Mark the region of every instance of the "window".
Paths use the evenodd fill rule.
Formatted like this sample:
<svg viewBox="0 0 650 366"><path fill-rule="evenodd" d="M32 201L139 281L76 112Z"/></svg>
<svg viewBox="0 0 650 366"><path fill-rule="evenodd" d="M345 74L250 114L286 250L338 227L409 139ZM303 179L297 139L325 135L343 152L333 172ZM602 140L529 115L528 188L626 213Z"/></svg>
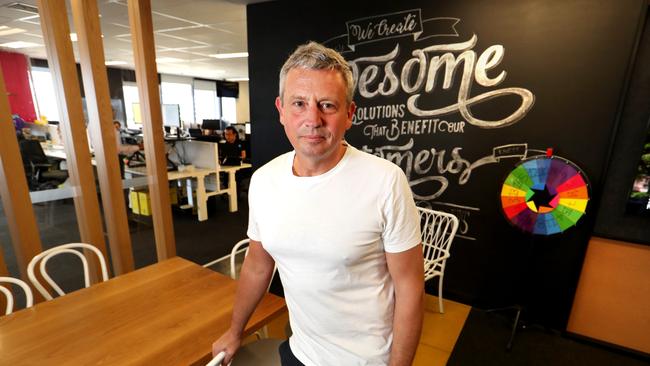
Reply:
<svg viewBox="0 0 650 366"><path fill-rule="evenodd" d="M222 111L222 119L232 124L237 122L236 115L236 98L226 97L221 97Z"/></svg>
<svg viewBox="0 0 650 366"><path fill-rule="evenodd" d="M162 104L178 104L180 107L180 114L184 129L188 127L195 122L195 117L193 96L192 79L182 77L167 75L162 75L161 92L162 90Z"/></svg>
<svg viewBox="0 0 650 366"><path fill-rule="evenodd" d="M33 67L31 71L34 92L38 109L38 116L44 115L48 120L55 121L60 121L60 115L58 109L57 101L54 87L52 77L49 70L47 68Z"/></svg>
<svg viewBox="0 0 650 366"><path fill-rule="evenodd" d="M219 105L216 92L216 84L214 81L194 80L194 102L196 118L195 121L200 124L205 119L218 119L220 115Z"/></svg>

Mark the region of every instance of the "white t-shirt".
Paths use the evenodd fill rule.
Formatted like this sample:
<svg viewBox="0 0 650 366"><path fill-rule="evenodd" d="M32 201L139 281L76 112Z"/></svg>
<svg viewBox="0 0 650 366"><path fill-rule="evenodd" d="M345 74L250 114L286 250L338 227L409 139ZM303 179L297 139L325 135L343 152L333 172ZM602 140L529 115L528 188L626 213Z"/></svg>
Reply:
<svg viewBox="0 0 650 366"><path fill-rule="evenodd" d="M248 235L252 239L261 242L264 248L275 260L284 288L293 334L289 342L293 353L305 365L384 365L388 363L392 339L392 326L394 307L394 287L386 265L385 252L393 253L405 251L420 243L419 218L406 177L399 167L390 162L348 146L342 160L328 172L315 177L298 177L293 175L292 166L295 153L290 152L280 156L259 169L252 177L249 192L250 213Z"/></svg>

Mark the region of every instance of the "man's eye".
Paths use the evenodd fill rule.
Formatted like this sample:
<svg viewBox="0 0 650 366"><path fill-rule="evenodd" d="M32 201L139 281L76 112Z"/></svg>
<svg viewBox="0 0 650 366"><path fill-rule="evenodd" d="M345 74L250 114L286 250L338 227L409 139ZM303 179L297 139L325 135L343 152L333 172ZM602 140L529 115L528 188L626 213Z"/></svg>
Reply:
<svg viewBox="0 0 650 366"><path fill-rule="evenodd" d="M293 104L293 106L298 107L302 107L304 106L304 102L302 101L295 101L291 104Z"/></svg>
<svg viewBox="0 0 650 366"><path fill-rule="evenodd" d="M322 104L321 102L321 109L324 111L329 111L329 112L337 110L335 104L327 102L323 102Z"/></svg>

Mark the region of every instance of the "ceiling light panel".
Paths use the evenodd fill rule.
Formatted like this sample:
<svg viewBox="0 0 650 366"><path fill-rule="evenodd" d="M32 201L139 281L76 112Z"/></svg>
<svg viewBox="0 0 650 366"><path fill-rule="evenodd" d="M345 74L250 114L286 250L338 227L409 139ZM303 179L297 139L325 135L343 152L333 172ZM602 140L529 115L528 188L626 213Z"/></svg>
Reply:
<svg viewBox="0 0 650 366"><path fill-rule="evenodd" d="M14 49L31 48L36 47L40 47L43 45L39 44L30 42L18 41L14 41L16 42L9 42L0 44L0 47L5 47Z"/></svg>
<svg viewBox="0 0 650 366"><path fill-rule="evenodd" d="M1 26L3 27L0 27L0 36L5 36L15 34L22 33L26 32L26 30L21 28L13 28L5 26Z"/></svg>
<svg viewBox="0 0 650 366"><path fill-rule="evenodd" d="M127 65L129 64L125 61L117 60L107 60L105 63L106 66L114 66L123 65Z"/></svg>
<svg viewBox="0 0 650 366"><path fill-rule="evenodd" d="M212 54L209 56L219 59L225 59L240 58L244 58L248 57L248 53L246 52L236 52L234 53L222 53Z"/></svg>

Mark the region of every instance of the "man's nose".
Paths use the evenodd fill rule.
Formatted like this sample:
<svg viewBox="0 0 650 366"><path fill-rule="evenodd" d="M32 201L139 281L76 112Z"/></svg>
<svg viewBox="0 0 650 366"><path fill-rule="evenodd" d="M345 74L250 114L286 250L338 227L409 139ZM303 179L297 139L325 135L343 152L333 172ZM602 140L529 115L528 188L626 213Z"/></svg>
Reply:
<svg viewBox="0 0 650 366"><path fill-rule="evenodd" d="M318 103L310 103L307 107L304 115L305 119L305 125L309 127L316 128L321 126L323 121L322 120L322 114L320 109Z"/></svg>

